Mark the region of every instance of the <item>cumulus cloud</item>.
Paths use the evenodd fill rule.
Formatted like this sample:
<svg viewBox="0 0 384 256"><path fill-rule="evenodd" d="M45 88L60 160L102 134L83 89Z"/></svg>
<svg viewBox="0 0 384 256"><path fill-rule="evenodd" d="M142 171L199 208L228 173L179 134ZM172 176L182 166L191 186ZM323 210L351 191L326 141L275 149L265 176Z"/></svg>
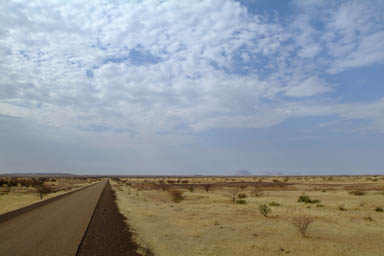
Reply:
<svg viewBox="0 0 384 256"><path fill-rule="evenodd" d="M8 1L1 5L0 36L0 114L36 120L44 124L59 127L70 127L81 130L138 132L148 128L154 131L198 131L223 127L268 127L273 126L295 115L282 109L294 99L301 108L314 109L317 103L310 99L328 93L334 85L320 75L328 72L334 74L347 69L379 63L383 63L384 57L381 8L362 8L367 3L359 2L336 4L325 14L317 16L323 30L314 25L311 13L319 9L322 1L296 1L300 14L288 24L283 24L273 18L252 14L237 1L162 1L153 0L141 2L99 1L51 2L43 3L34 1L18 2ZM370 119L380 126L380 115L347 115L345 110L321 112L317 107L315 111L303 111L308 115L339 114L342 118ZM356 105L345 105L344 108L354 109Z"/></svg>

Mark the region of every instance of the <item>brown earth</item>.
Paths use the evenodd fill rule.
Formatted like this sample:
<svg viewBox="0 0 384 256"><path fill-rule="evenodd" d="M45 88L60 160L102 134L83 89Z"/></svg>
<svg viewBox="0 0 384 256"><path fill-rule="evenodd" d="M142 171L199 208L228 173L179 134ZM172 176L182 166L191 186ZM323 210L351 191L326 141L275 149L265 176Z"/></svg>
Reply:
<svg viewBox="0 0 384 256"><path fill-rule="evenodd" d="M134 256L142 254L137 253L138 247L134 242L132 237L132 233L125 222L125 217L120 213L115 201L116 199L115 194L110 185L108 181L97 205L91 221L77 253L78 256L118 256L129 255Z"/></svg>
<svg viewBox="0 0 384 256"><path fill-rule="evenodd" d="M22 255L35 256L48 255L53 256L58 255L62 256L69 255L75 255L101 194L107 182L103 181L98 184L86 188L80 191L68 195L43 206L39 207L8 220L0 224L0 254L16 256Z"/></svg>

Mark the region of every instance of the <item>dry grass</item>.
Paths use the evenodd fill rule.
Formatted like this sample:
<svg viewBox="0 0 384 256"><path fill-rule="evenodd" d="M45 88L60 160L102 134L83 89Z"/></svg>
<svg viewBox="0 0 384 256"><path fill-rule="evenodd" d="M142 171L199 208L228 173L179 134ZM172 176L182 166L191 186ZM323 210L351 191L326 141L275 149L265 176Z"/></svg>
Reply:
<svg viewBox="0 0 384 256"><path fill-rule="evenodd" d="M36 188L30 187L24 187L18 186L9 188L3 185L0 189L0 214L1 214L24 207L34 203L40 201L40 195ZM59 178L54 182L50 181L43 183L59 191L53 193L45 194L42 199L45 200L80 188L96 181L71 179L69 178Z"/></svg>
<svg viewBox="0 0 384 256"><path fill-rule="evenodd" d="M242 189L240 193L247 194L245 205L234 204L231 191L232 187L214 186L207 192L202 186L191 191L186 186L183 194L184 200L178 203L172 202L172 196L167 192L160 189L140 189L145 179L128 179L132 186L117 185L116 181L112 183L117 193L117 201L122 213L127 216L129 224L137 231L137 240L142 246L152 249L155 255L165 256L180 255L287 255L383 255L384 213L375 211L375 207L384 207L384 180L379 177L379 181L375 182L362 176L339 177L289 177L287 182L292 184L288 186L259 187L255 189L252 185ZM202 178L189 179L188 184L217 184L223 182L259 181L260 177L242 178ZM306 234L307 238L303 238L299 230L292 223L293 219L304 215L316 220L308 229ZM312 204L297 203L298 198L302 193L321 201L322 207ZM268 218L263 217L258 211L260 204L274 202L270 207L272 211ZM278 180L283 181L286 177L263 177L263 182ZM356 190L365 191L365 195L357 196L347 192ZM146 182L158 183L159 179L151 179L147 178ZM338 210L342 203L347 211Z"/></svg>

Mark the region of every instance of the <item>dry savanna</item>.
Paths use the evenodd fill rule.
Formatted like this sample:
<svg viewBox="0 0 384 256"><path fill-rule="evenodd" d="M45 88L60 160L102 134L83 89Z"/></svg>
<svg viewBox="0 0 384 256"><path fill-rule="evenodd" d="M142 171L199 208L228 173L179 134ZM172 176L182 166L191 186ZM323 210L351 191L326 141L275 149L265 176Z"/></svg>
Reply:
<svg viewBox="0 0 384 256"><path fill-rule="evenodd" d="M80 177L0 177L0 214L1 214L27 206L42 200L44 200L75 190L99 181L98 179Z"/></svg>
<svg viewBox="0 0 384 256"><path fill-rule="evenodd" d="M154 177L114 178L112 184L117 196L117 203L121 213L126 216L128 224L134 231L136 241L144 249L143 253L163 256L182 255L302 255L349 255L384 255L384 176L313 176L297 177Z"/></svg>

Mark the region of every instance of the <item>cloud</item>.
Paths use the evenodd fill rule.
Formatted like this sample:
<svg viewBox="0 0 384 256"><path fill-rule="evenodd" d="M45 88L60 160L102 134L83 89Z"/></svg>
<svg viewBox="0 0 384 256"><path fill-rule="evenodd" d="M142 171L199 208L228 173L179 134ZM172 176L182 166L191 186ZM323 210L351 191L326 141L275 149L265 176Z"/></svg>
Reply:
<svg viewBox="0 0 384 256"><path fill-rule="evenodd" d="M200 1L192 2L152 0L148 1L112 2L97 1L87 2L51 2L43 4L32 1L21 3L9 1L2 5L0 11L4 14L0 20L0 54L0 114L34 120L46 125L78 129L84 131L124 131L131 133L150 130L154 133L159 131L190 132L225 127L270 127L298 115L283 109L294 101L296 106L309 111L300 111L301 115L313 115L336 114L343 118L369 119L380 127L379 115L347 115L347 110L320 112L317 98L328 94L336 85L323 75L335 74L344 70L383 62L383 35L380 8L365 8L368 4L360 2L333 4L331 9L323 11L321 1L295 1L299 14L288 24L284 24L273 18L249 13L247 9L236 1ZM345 109L368 106L377 103L343 105ZM315 21L310 14L320 9Z"/></svg>
<svg viewBox="0 0 384 256"><path fill-rule="evenodd" d="M316 95L324 93L330 90L329 86L323 80L316 77L310 77L306 79L301 81L296 84L293 84L296 82L291 82L292 86L289 86L286 90L285 94L286 96L295 97L307 97Z"/></svg>

